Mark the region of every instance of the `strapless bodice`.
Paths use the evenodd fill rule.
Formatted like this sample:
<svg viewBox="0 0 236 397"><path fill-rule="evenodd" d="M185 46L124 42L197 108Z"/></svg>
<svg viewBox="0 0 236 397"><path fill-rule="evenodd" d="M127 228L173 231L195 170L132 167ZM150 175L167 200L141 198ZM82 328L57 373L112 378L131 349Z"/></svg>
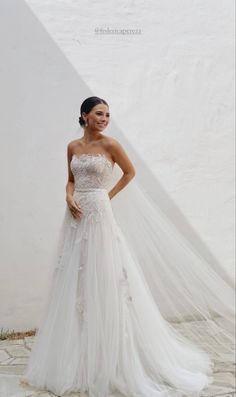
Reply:
<svg viewBox="0 0 236 397"><path fill-rule="evenodd" d="M111 180L113 168L112 162L107 158L105 154L101 153L93 154L74 154L70 164L71 170L74 176L75 186L75 190L90 189L108 189L109 184Z"/></svg>

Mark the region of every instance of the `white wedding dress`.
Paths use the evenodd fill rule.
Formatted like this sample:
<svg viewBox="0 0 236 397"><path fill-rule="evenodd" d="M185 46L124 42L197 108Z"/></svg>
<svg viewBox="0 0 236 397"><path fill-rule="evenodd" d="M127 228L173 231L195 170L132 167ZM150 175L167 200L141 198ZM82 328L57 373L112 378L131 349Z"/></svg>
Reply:
<svg viewBox="0 0 236 397"><path fill-rule="evenodd" d="M38 330L24 377L29 384L37 388L51 391L60 396L70 392L87 392L88 397L108 397L111 393L119 392L129 397L198 396L201 390L212 382L212 361L206 352L181 334L162 316L142 275L135 258L114 216L107 188L112 176L113 165L103 153L74 155L70 164L75 180L74 199L79 202L83 212L81 218L75 219L67 206L63 226L63 234L57 263L53 272L52 284L46 308Z"/></svg>

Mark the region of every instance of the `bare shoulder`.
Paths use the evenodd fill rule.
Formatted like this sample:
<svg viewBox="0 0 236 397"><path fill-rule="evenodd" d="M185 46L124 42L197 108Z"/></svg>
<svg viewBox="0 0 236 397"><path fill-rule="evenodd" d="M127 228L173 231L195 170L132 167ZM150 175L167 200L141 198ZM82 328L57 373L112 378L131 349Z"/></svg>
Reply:
<svg viewBox="0 0 236 397"><path fill-rule="evenodd" d="M70 141L67 145L67 149L69 153L73 153L74 149L78 147L81 143L81 140L80 139L76 139L72 141Z"/></svg>
<svg viewBox="0 0 236 397"><path fill-rule="evenodd" d="M117 141L112 137L106 135L102 135L102 136L98 144L98 146L106 152L112 157L112 151L115 146Z"/></svg>
<svg viewBox="0 0 236 397"><path fill-rule="evenodd" d="M120 151L118 150L122 149L122 145L120 144L118 140L113 137L106 137L106 141L107 147L111 152L116 151Z"/></svg>
<svg viewBox="0 0 236 397"><path fill-rule="evenodd" d="M127 153L125 148L123 146L118 140L113 137L109 137L109 151L113 159L113 161L117 163L123 171L131 174L135 175L135 169Z"/></svg>
<svg viewBox="0 0 236 397"><path fill-rule="evenodd" d="M116 138L110 136L106 136L105 138L108 144L109 143L110 145L114 145L119 142L116 140L118 139L114 139Z"/></svg>

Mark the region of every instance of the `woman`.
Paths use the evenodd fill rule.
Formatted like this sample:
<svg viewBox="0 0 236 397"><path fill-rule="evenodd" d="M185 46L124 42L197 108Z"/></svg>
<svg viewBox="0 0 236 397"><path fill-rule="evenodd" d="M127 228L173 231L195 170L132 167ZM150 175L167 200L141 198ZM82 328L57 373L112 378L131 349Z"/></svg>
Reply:
<svg viewBox="0 0 236 397"><path fill-rule="evenodd" d="M60 396L70 392L88 392L88 397L107 397L114 392L119 392L128 397L154 397L199 395L200 391L212 382L212 369L213 363L206 352L181 333L163 317L157 303L158 292L161 307L163 307L162 297L163 285L157 291L145 275L146 269L151 269L146 242L140 240L139 246L132 248L125 238L113 214L111 201L135 176L135 169L122 145L115 139L102 134L109 122L109 107L105 100L97 97L89 97L81 105L80 125L85 129L83 137L69 143L67 148L68 166L68 182L66 188L67 208L61 231L57 266L54 273L53 282L48 303L41 326L37 332L27 369L21 382L43 389L51 391ZM191 310L196 309L206 321L211 318L207 310L202 309L203 299L195 292L197 281L190 287L185 285L185 274L180 278L176 277L172 287L171 265L166 261L166 273L177 300L179 289L185 302L165 302L170 309L174 308L173 313L178 313L178 304L183 306L187 302ZM119 166L124 174L110 191L109 188L115 163ZM161 242L161 232L158 248L153 247L152 254L157 249L156 262L161 263L163 246ZM217 312L218 297L213 300L214 293L210 294L203 297L211 297L209 304ZM222 280L212 273L211 280L229 290ZM141 194L131 198L138 202L141 196L143 206L152 208ZM147 261L140 262L141 254L140 246L144 247ZM177 250L176 240L168 250ZM142 219L140 213L136 213L136 219ZM133 225L133 232L140 233ZM167 291L170 286L164 285ZM159 218L158 225L162 224Z"/></svg>

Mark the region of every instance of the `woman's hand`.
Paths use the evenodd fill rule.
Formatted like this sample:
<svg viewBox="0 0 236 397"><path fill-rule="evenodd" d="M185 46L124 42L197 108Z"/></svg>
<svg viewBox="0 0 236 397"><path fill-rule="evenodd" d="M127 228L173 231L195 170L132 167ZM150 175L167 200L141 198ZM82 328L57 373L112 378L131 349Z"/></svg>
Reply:
<svg viewBox="0 0 236 397"><path fill-rule="evenodd" d="M77 202L75 200L72 195L67 195L66 200L69 208L74 218L81 217L82 213L81 208Z"/></svg>

